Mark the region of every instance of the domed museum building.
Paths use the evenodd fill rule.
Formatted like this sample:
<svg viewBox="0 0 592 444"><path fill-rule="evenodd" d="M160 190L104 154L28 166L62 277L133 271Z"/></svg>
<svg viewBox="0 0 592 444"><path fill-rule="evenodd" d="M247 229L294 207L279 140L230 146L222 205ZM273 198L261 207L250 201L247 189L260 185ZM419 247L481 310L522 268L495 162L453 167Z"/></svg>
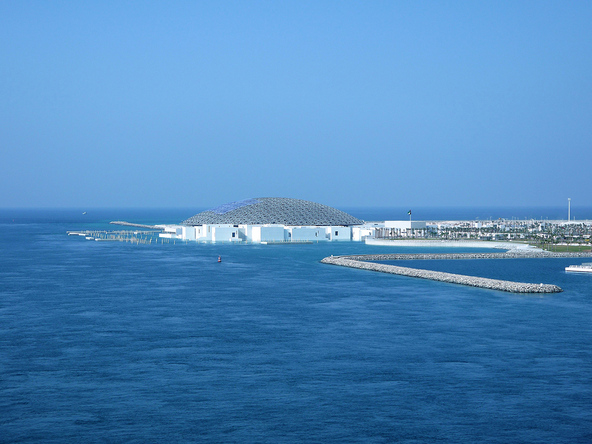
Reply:
<svg viewBox="0 0 592 444"><path fill-rule="evenodd" d="M164 226L164 232L160 234L161 237L204 242L242 242L263 243L341 241L360 240L366 234L363 226L364 222L347 213L323 204L292 198L268 198L254 198L230 203L199 213L177 225Z"/></svg>

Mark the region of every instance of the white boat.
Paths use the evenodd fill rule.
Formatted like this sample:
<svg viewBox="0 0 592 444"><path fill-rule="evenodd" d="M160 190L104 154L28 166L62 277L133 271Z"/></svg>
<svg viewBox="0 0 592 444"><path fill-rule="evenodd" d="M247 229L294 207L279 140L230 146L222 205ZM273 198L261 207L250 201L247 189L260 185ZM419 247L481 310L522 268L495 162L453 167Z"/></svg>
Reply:
<svg viewBox="0 0 592 444"><path fill-rule="evenodd" d="M584 263L580 265L571 265L565 268L565 271L575 272L579 272L592 273L592 263Z"/></svg>

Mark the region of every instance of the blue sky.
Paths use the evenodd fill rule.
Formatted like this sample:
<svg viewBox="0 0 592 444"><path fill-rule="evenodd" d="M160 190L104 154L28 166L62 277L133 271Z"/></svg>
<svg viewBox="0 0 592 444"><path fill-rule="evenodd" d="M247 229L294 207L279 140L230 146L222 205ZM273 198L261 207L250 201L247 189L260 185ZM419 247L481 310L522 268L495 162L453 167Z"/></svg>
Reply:
<svg viewBox="0 0 592 444"><path fill-rule="evenodd" d="M273 1L150 2L0 1L0 207L207 207L251 197L278 196L311 200L339 207L368 206L558 206L571 197L573 204L592 206L592 1L435 2Z"/></svg>

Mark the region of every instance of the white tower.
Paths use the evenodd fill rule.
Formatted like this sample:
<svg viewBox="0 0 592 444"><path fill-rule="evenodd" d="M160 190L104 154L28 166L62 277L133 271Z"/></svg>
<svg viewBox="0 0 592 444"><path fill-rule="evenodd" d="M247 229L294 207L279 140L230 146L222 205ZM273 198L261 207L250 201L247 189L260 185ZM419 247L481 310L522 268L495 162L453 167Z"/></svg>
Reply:
<svg viewBox="0 0 592 444"><path fill-rule="evenodd" d="M571 198L568 198L568 223L570 220L570 210L571 202Z"/></svg>

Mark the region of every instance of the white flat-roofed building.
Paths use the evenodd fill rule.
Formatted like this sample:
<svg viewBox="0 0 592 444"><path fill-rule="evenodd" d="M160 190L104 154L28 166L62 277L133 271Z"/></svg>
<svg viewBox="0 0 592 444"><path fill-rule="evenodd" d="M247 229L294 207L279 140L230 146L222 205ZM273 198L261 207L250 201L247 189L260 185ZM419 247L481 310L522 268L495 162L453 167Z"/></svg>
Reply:
<svg viewBox="0 0 592 444"><path fill-rule="evenodd" d="M425 221L384 221L384 228L377 228L376 233L377 238L406 237L408 238L413 237L425 237L427 225Z"/></svg>
<svg viewBox="0 0 592 444"><path fill-rule="evenodd" d="M329 240L334 241L352 241L352 231L351 227L341 226L333 226L329 228Z"/></svg>
<svg viewBox="0 0 592 444"><path fill-rule="evenodd" d="M181 239L183 236L183 226L179 225L162 225L163 229L163 232L159 234L159 237L163 238L176 239Z"/></svg>
<svg viewBox="0 0 592 444"><path fill-rule="evenodd" d="M298 227L289 227L288 229L290 234L289 237L291 241L327 241L329 240L327 236L326 227L304 226Z"/></svg>
<svg viewBox="0 0 592 444"><path fill-rule="evenodd" d="M286 229L284 226L275 224L273 225L262 225L252 226L251 231L251 236L246 236L246 241L257 242L282 242L286 241Z"/></svg>
<svg viewBox="0 0 592 444"><path fill-rule="evenodd" d="M352 227L352 241L363 241L367 238L374 237L375 231L377 227L375 226L369 226L363 225L365 226Z"/></svg>
<svg viewBox="0 0 592 444"><path fill-rule="evenodd" d="M239 236L239 228L232 225L216 225L211 227L211 242L236 242L241 240Z"/></svg>

